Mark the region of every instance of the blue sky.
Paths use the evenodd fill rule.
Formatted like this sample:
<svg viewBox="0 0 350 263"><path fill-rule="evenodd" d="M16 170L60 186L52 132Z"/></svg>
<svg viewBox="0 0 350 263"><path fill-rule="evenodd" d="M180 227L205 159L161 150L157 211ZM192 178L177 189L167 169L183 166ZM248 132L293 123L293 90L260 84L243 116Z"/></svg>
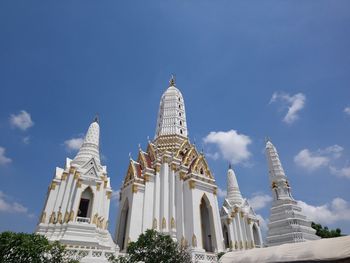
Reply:
<svg viewBox="0 0 350 263"><path fill-rule="evenodd" d="M344 233L350 234L350 140L350 24L350 1L84 1L0 1L0 135L0 231L7 230L33 232L43 206L47 189L57 165L63 167L66 157L74 157L76 152L68 147L69 140L81 138L96 113L100 115L102 161L107 165L113 189L117 191L126 171L130 152L136 158L139 142L145 149L148 135L153 139L160 97L167 87L171 72L176 74L177 86L184 95L190 139L206 152L220 189L225 190L227 164L233 161L242 194L249 199L263 219L268 219L270 193L266 160L264 154L264 137L269 136L279 151L282 162L290 182L295 199L300 200L307 214L330 227L341 227ZM113 199L110 214L110 230L114 233L118 202Z"/></svg>

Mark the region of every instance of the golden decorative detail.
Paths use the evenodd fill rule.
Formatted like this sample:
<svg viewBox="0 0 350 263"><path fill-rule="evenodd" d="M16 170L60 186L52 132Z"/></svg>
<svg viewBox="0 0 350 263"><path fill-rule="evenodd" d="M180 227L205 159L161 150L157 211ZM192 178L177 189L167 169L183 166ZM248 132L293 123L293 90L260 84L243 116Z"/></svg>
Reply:
<svg viewBox="0 0 350 263"><path fill-rule="evenodd" d="M236 214L235 212L231 212L231 217L233 217L234 218Z"/></svg>
<svg viewBox="0 0 350 263"><path fill-rule="evenodd" d="M104 188L107 188L108 181L107 177L105 181L104 179Z"/></svg>
<svg viewBox="0 0 350 263"><path fill-rule="evenodd" d="M113 193L109 192L106 192L107 199L111 199L111 194Z"/></svg>
<svg viewBox="0 0 350 263"><path fill-rule="evenodd" d="M177 169L177 165L174 163L171 164L171 169L175 172Z"/></svg>
<svg viewBox="0 0 350 263"><path fill-rule="evenodd" d="M96 225L97 225L98 214L96 213L93 218L93 219L92 223Z"/></svg>
<svg viewBox="0 0 350 263"><path fill-rule="evenodd" d="M75 180L79 179L80 175L80 174L77 170L74 174L74 178Z"/></svg>
<svg viewBox="0 0 350 263"><path fill-rule="evenodd" d="M276 182L272 182L272 189L278 188L277 187L277 183Z"/></svg>
<svg viewBox="0 0 350 263"><path fill-rule="evenodd" d="M76 168L72 166L71 165L69 172L69 173L74 174L76 170Z"/></svg>
<svg viewBox="0 0 350 263"><path fill-rule="evenodd" d="M187 247L187 241L184 236L182 236L181 241L181 247L184 247L182 248Z"/></svg>
<svg viewBox="0 0 350 263"><path fill-rule="evenodd" d="M82 179L78 179L77 186L79 189L82 185Z"/></svg>
<svg viewBox="0 0 350 263"><path fill-rule="evenodd" d="M243 249L243 243L244 242L240 241L240 248Z"/></svg>
<svg viewBox="0 0 350 263"><path fill-rule="evenodd" d="M101 183L97 183L96 186L96 190L99 191L100 189Z"/></svg>
<svg viewBox="0 0 350 263"><path fill-rule="evenodd" d="M229 247L232 251L233 247L233 243L232 239L229 243Z"/></svg>
<svg viewBox="0 0 350 263"><path fill-rule="evenodd" d="M244 216L244 212L242 210L240 213L241 218L245 217Z"/></svg>
<svg viewBox="0 0 350 263"><path fill-rule="evenodd" d="M163 156L162 160L164 164L165 163L168 163L169 162L169 158L167 156Z"/></svg>
<svg viewBox="0 0 350 263"><path fill-rule="evenodd" d="M68 223L69 221L69 214L66 210L64 218L64 223Z"/></svg>
<svg viewBox="0 0 350 263"><path fill-rule="evenodd" d="M239 242L235 241L235 248L237 251L238 247L238 243Z"/></svg>
<svg viewBox="0 0 350 263"><path fill-rule="evenodd" d="M251 224L251 218L248 218L247 221L248 224Z"/></svg>
<svg viewBox="0 0 350 263"><path fill-rule="evenodd" d="M127 244L130 244L131 240L130 237L128 237L127 242Z"/></svg>
<svg viewBox="0 0 350 263"><path fill-rule="evenodd" d="M180 180L184 180L184 179L186 175L187 174L183 171L181 171L179 172L180 178Z"/></svg>
<svg viewBox="0 0 350 263"><path fill-rule="evenodd" d="M71 211L69 217L69 221L74 221L74 211Z"/></svg>
<svg viewBox="0 0 350 263"><path fill-rule="evenodd" d="M45 223L46 217L46 212L43 212L41 216L41 220L40 221L41 223Z"/></svg>
<svg viewBox="0 0 350 263"><path fill-rule="evenodd" d="M194 189L195 187L195 181L191 180L189 182L189 187L190 189Z"/></svg>
<svg viewBox="0 0 350 263"><path fill-rule="evenodd" d="M99 220L99 228L103 228L104 222L104 218L103 218Z"/></svg>
<svg viewBox="0 0 350 263"><path fill-rule="evenodd" d="M137 193L138 191L138 186L134 184L132 186L132 191L133 193Z"/></svg>
<svg viewBox="0 0 350 263"><path fill-rule="evenodd" d="M62 218L62 213L59 211L58 213L57 222L61 224L63 223Z"/></svg>
<svg viewBox="0 0 350 263"><path fill-rule="evenodd" d="M236 214L239 210L239 208L237 207L236 208L235 206L234 211Z"/></svg>
<svg viewBox="0 0 350 263"><path fill-rule="evenodd" d="M63 181L65 181L67 178L68 174L65 172L63 172L61 179Z"/></svg>
<svg viewBox="0 0 350 263"><path fill-rule="evenodd" d="M50 186L50 190L55 190L56 186L57 186L57 183L56 182L52 182Z"/></svg>
<svg viewBox="0 0 350 263"><path fill-rule="evenodd" d="M253 240L251 240L251 248L255 248L255 245Z"/></svg>
<svg viewBox="0 0 350 263"><path fill-rule="evenodd" d="M158 164L156 164L155 168L155 172L158 173L160 172L160 165Z"/></svg>
<svg viewBox="0 0 350 263"><path fill-rule="evenodd" d="M208 177L210 178L214 178L213 177L211 173L208 165L205 159L204 154L203 156L202 154L198 156L194 163L192 170L196 171L195 172Z"/></svg>
<svg viewBox="0 0 350 263"><path fill-rule="evenodd" d="M157 219L155 218L154 217L152 227L153 229L157 229Z"/></svg>
<svg viewBox="0 0 350 263"><path fill-rule="evenodd" d="M227 218L227 223L228 225L231 224L232 220L231 218Z"/></svg>
<svg viewBox="0 0 350 263"><path fill-rule="evenodd" d="M193 234L192 239L192 247L197 247L197 239L195 234Z"/></svg>
<svg viewBox="0 0 350 263"><path fill-rule="evenodd" d="M171 219L171 228L174 229L176 228L175 224L175 220L173 216Z"/></svg>
<svg viewBox="0 0 350 263"><path fill-rule="evenodd" d="M49 220L49 223L54 224L55 222L55 212L52 212Z"/></svg>
<svg viewBox="0 0 350 263"><path fill-rule="evenodd" d="M213 193L215 195L217 195L217 188L214 188Z"/></svg>
<svg viewBox="0 0 350 263"><path fill-rule="evenodd" d="M145 173L144 178L145 182L149 182L150 178L150 176L146 174Z"/></svg>
<svg viewBox="0 0 350 263"><path fill-rule="evenodd" d="M163 217L162 222L162 229L165 229L166 227L166 221L165 217Z"/></svg>

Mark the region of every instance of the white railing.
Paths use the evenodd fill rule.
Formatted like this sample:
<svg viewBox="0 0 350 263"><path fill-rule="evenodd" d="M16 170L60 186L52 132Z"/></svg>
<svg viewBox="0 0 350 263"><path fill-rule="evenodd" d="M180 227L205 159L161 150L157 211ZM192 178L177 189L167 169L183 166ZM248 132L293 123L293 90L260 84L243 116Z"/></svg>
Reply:
<svg viewBox="0 0 350 263"><path fill-rule="evenodd" d="M94 259L98 258L100 259L104 259L108 260L112 255L117 256L118 256L118 252L112 251L108 251L92 249L76 248L69 248L68 246L67 251L67 255L70 259L74 259L79 261L83 258L87 258L89 262L94 262Z"/></svg>
<svg viewBox="0 0 350 263"><path fill-rule="evenodd" d="M192 254L192 262L195 263L217 263L217 255L213 253L199 253L197 252Z"/></svg>
<svg viewBox="0 0 350 263"><path fill-rule="evenodd" d="M82 217L77 217L76 220L78 223L90 223L90 218Z"/></svg>

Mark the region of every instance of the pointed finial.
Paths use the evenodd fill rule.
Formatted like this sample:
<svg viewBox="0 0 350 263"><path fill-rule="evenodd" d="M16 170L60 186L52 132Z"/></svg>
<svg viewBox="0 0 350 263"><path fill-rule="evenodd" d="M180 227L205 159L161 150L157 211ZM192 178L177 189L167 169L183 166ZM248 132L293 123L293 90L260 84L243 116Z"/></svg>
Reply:
<svg viewBox="0 0 350 263"><path fill-rule="evenodd" d="M265 136L265 143L266 143L270 141L271 141L270 138L271 137Z"/></svg>
<svg viewBox="0 0 350 263"><path fill-rule="evenodd" d="M139 142L138 147L140 152L142 149L141 148L141 144Z"/></svg>
<svg viewBox="0 0 350 263"><path fill-rule="evenodd" d="M100 115L96 114L94 119L93 122L99 123L99 116Z"/></svg>
<svg viewBox="0 0 350 263"><path fill-rule="evenodd" d="M150 138L151 137L147 136L147 141L150 142Z"/></svg>
<svg viewBox="0 0 350 263"><path fill-rule="evenodd" d="M129 159L132 160L131 152L129 152Z"/></svg>
<svg viewBox="0 0 350 263"><path fill-rule="evenodd" d="M173 73L171 76L171 78L169 82L170 86L175 86L176 85L175 81L175 77Z"/></svg>

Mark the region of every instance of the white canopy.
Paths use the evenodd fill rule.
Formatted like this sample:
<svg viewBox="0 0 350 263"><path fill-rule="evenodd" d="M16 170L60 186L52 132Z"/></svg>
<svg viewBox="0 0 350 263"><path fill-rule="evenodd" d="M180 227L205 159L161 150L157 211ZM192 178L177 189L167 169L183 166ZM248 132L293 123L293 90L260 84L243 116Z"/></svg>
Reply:
<svg viewBox="0 0 350 263"><path fill-rule="evenodd" d="M285 244L278 246L263 248L257 248L249 250L233 252L229 252L222 256L219 262L222 263L237 263L235 262L254 263L258 262L260 263L293 262L297 262L312 261L316 262L321 261L332 261L348 259L350 263L350 236L343 236L345 237L332 238L296 243Z"/></svg>

